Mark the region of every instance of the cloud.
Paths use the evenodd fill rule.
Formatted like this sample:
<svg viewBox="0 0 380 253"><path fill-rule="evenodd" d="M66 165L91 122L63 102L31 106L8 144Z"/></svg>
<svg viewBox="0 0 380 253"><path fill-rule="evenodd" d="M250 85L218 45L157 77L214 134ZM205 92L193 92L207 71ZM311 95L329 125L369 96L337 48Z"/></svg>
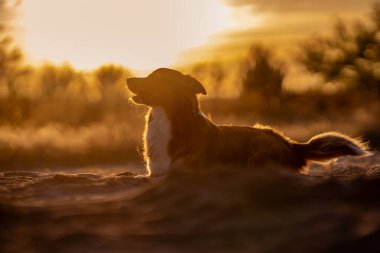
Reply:
<svg viewBox="0 0 380 253"><path fill-rule="evenodd" d="M336 11L356 11L359 9L364 9L368 8L373 1L371 0L366 0L362 1L356 0L321 0L317 1L313 0L255 0L224 0L224 2L232 6L239 7L246 6L251 8L256 11L276 11L274 12L285 11L289 12L296 11L329 11L327 12Z"/></svg>
<svg viewBox="0 0 380 253"><path fill-rule="evenodd" d="M294 52L298 47L301 41L312 36L329 34L333 27L338 17L350 23L356 20L361 20L366 19L371 10L372 0L321 0L319 1L303 0L221 0L230 5L233 13L233 17L241 17L242 8L248 16L259 17L259 22L252 25L248 25L241 19L237 22L241 25L217 34L209 38L209 43L201 47L190 49L180 55L184 62L206 61L209 59L229 59L245 57L250 47L254 44L261 44L277 51L280 56L292 59Z"/></svg>
<svg viewBox="0 0 380 253"><path fill-rule="evenodd" d="M302 1L294 0L289 0L289 5L286 11L280 11L280 8L285 8L285 4L277 0L268 0L264 2L263 0L227 0L234 3L235 7L254 7L253 3L260 3L262 9L271 12L269 15L263 14L263 20L255 26L251 26L239 27L217 34L210 38L208 45L190 50L181 55L186 59L196 61L197 58L208 59L217 59L238 57L245 56L249 48L254 44L262 44L273 49L283 55L291 58L294 51L304 39L311 36L328 34L332 29L338 17L341 18L349 23L364 18L366 14L370 12L370 4L365 4L361 3L364 7L353 10L341 10L336 3L329 6L336 7L336 11L330 7L329 11L322 11L322 7L327 8L327 2L323 0L318 7L320 11L315 11L316 8L312 9L301 8L295 4ZM259 13L257 8L252 10L251 16L254 16ZM348 5L353 1L347 0ZM290 3L293 3L291 10Z"/></svg>

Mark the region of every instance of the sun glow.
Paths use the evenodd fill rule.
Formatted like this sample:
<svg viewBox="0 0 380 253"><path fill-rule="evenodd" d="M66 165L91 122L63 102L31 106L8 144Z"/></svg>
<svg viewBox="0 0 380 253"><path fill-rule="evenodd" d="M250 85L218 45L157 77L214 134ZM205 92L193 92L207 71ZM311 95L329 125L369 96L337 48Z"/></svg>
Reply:
<svg viewBox="0 0 380 253"><path fill-rule="evenodd" d="M123 0L68 0L62 1L40 0L24 0L23 5L23 16L25 31L24 45L31 59L35 61L47 60L58 63L67 61L79 68L92 68L108 62L123 64L136 69L149 69L173 64L181 51L189 49L207 43L209 36L230 27L233 20L230 9L217 0Z"/></svg>

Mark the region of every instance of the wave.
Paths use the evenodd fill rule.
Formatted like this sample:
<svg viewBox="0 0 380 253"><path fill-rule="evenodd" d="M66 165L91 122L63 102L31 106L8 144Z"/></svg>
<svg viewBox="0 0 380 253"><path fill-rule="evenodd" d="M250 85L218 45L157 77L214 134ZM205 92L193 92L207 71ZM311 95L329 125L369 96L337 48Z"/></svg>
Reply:
<svg viewBox="0 0 380 253"><path fill-rule="evenodd" d="M380 235L380 218L378 197L380 193L380 176L369 171L376 171L379 155L371 157L335 161L326 167L323 175L312 175L299 174L277 168L248 170L237 167L210 167L195 171L178 171L163 178L151 178L137 177L128 169L113 171L105 168L93 171L85 170L75 173L66 171L58 173L46 172L3 172L0 176L0 225L0 252L7 252L171 252L364 252L376 252ZM338 164L346 168L339 176ZM356 166L358 170L350 174Z"/></svg>

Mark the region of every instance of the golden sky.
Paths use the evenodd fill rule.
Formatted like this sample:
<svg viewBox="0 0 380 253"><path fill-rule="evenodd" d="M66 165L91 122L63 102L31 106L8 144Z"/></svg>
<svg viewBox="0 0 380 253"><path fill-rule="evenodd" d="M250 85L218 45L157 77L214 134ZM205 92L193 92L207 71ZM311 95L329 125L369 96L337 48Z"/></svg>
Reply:
<svg viewBox="0 0 380 253"><path fill-rule="evenodd" d="M285 1L279 0L24 0L21 14L24 30L23 43L29 57L34 63L46 60L56 63L67 61L78 68L90 69L105 63L116 63L125 65L134 69L145 70L181 63L233 56L245 53L251 43L258 42L279 47L291 46L295 41L315 33L323 33L329 30L334 17L353 18L364 16L371 6L371 0L289 0Z"/></svg>

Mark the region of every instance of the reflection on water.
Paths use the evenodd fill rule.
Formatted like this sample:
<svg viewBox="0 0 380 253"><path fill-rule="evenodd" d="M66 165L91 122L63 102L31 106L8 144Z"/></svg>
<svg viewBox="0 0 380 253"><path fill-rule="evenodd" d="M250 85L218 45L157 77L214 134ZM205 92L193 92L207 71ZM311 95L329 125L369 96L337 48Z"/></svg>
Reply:
<svg viewBox="0 0 380 253"><path fill-rule="evenodd" d="M0 252L307 252L378 252L380 236L380 214L379 210L380 178L363 173L352 176L312 177L278 169L248 171L241 168L209 168L196 172L176 173L164 178L153 178L135 177L136 169L130 170L98 168L82 170L62 170L58 173L49 171L3 171L0 176Z"/></svg>

